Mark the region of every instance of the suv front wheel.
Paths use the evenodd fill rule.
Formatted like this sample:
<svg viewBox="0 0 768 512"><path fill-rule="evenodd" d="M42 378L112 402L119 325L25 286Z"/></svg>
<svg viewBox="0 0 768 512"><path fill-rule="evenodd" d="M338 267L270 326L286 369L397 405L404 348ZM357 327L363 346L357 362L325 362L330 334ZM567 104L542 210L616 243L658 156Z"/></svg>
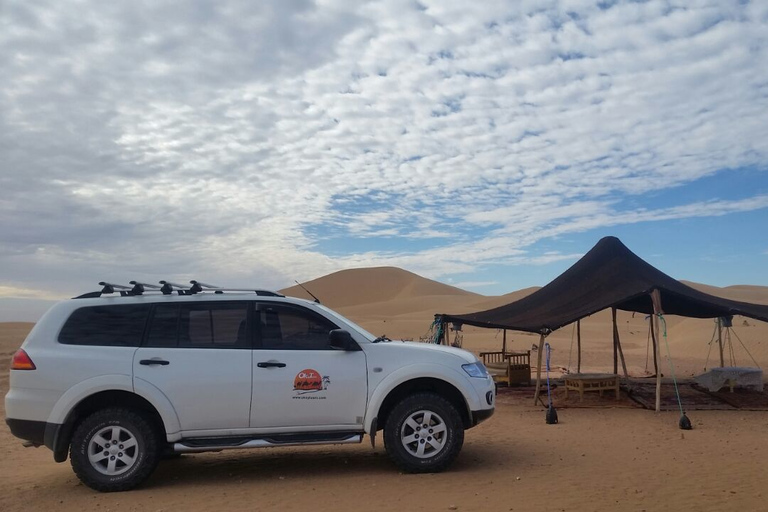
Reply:
<svg viewBox="0 0 768 512"><path fill-rule="evenodd" d="M98 491L107 492L128 490L138 485L148 478L157 465L160 455L157 438L151 424L141 415L133 410L118 408L108 408L96 412L87 417L77 426L72 437L70 457L73 470L84 484Z"/></svg>
<svg viewBox="0 0 768 512"><path fill-rule="evenodd" d="M441 396L431 393L419 393L407 397L395 406L388 416L384 429L384 439L387 453L402 470L411 473L439 472L445 469L454 461L462 447L464 438L464 429L460 415L453 404Z"/></svg>

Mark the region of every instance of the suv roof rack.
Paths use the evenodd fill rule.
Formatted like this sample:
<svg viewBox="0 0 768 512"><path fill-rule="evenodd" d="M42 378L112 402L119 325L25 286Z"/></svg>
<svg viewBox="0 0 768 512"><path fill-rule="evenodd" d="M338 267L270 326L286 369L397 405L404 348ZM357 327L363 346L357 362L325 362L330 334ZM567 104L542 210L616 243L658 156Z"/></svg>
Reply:
<svg viewBox="0 0 768 512"><path fill-rule="evenodd" d="M214 293L222 293L226 291L235 292L253 292L260 296L269 296L284 297L284 295L278 293L270 290L247 288L238 288L220 287L203 283L195 280L191 280L192 287L188 290L192 294L204 291L214 291Z"/></svg>
<svg viewBox="0 0 768 512"><path fill-rule="evenodd" d="M190 281L190 286L179 284L164 280L159 281L161 286L132 280L130 282L131 286L124 285L102 281L98 283L103 288L99 291L89 292L73 298L79 299L82 298L96 298L109 294L118 293L122 296L137 296L142 295L146 292L159 292L166 296L175 293L179 295L193 295L202 292L212 292L216 294L222 294L225 292L252 292L259 296L263 296L284 297L284 295L274 291L261 289L220 287L203 283L194 279Z"/></svg>

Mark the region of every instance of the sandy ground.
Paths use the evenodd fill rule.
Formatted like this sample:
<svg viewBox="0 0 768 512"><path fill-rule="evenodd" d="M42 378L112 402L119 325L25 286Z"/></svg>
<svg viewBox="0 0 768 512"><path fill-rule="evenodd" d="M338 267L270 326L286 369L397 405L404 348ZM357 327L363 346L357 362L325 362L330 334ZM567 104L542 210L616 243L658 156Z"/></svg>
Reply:
<svg viewBox="0 0 768 512"><path fill-rule="evenodd" d="M728 411L693 411L694 431L679 431L676 412L655 413L604 397L599 407L559 409L559 425L546 425L543 408L501 398L493 418L467 433L464 449L452 469L438 475L403 475L390 463L381 445L372 450L368 440L356 446L268 449L193 455L163 462L145 486L127 493L99 494L81 485L67 463L55 464L47 448L23 448L7 429L0 427L0 511L74 510L127 510L176 511L221 510L350 511L355 510L616 511L768 511L768 490L765 486L768 455L768 412ZM427 332L434 312L459 313L495 307L532 291L525 290L502 297L486 297L436 283L394 268L344 272L312 282L311 289L326 303L377 334L416 339ZM668 341L678 375L694 375L703 371L714 327L712 321L668 318ZM583 322L582 371L613 370L610 315L604 311ZM619 313L620 334L630 373L639 377L653 372L652 357L647 365L647 322L641 316ZM762 367L768 364L768 325L736 318L734 331ZM29 323L0 323L0 395L8 389L8 360L31 327ZM553 368L575 371L576 354L570 325L551 335ZM464 348L477 352L501 348L501 332L468 328L464 332ZM761 287L706 288L706 292L768 304L768 289ZM527 334L508 333L509 349L528 350L539 338ZM735 363L755 366L739 342L733 338ZM716 366L717 348L712 349L708 366ZM669 371L665 360L661 371Z"/></svg>

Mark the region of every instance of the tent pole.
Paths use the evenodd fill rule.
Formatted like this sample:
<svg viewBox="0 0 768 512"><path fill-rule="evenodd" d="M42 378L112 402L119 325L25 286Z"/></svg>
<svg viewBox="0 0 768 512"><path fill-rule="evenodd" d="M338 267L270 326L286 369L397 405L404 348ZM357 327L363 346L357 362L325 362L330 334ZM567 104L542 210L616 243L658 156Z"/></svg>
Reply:
<svg viewBox="0 0 768 512"><path fill-rule="evenodd" d="M621 360L623 370L626 382L629 383L629 378L625 360L622 348L620 342L620 338L616 320L616 308L612 308L613 310L614 341L616 348L617 346L619 356Z"/></svg>
<svg viewBox="0 0 768 512"><path fill-rule="evenodd" d="M721 368L724 367L724 351L722 335L722 324L721 319L719 316L716 321L717 321L718 340Z"/></svg>
<svg viewBox="0 0 768 512"><path fill-rule="evenodd" d="M659 322L659 315L662 314L660 293L658 289L656 289L651 292L651 297L653 305L654 314L652 316L655 335L655 342L654 346L656 361L660 364L660 345ZM661 400L661 372L657 363L656 375L656 397L655 408L656 412L660 412Z"/></svg>
<svg viewBox="0 0 768 512"><path fill-rule="evenodd" d="M617 347L618 339L618 334L616 312L616 308L612 307L613 340L613 373L618 375L618 345Z"/></svg>
<svg viewBox="0 0 768 512"><path fill-rule="evenodd" d="M503 349L502 351L505 355L506 353L507 341L507 331L505 328L503 331Z"/></svg>
<svg viewBox="0 0 768 512"><path fill-rule="evenodd" d="M447 322L444 325L444 342L446 346L450 346L450 339L449 326Z"/></svg>
<svg viewBox="0 0 768 512"><path fill-rule="evenodd" d="M658 318L655 314L653 318L655 337L654 351L655 355L655 359L658 361L660 359L659 334L659 325ZM656 376L656 394L655 411L660 413L661 378L661 373L660 369L657 363Z"/></svg>
<svg viewBox="0 0 768 512"><path fill-rule="evenodd" d="M581 372L581 339L580 318L577 322L577 373L580 374Z"/></svg>
<svg viewBox="0 0 768 512"><path fill-rule="evenodd" d="M659 369L658 368L657 354L655 349L656 343L656 336L654 330L653 315L649 315L649 328L652 341L654 348L653 356L654 368L654 374L658 373Z"/></svg>
<svg viewBox="0 0 768 512"><path fill-rule="evenodd" d="M534 405L536 404L539 397L541 386L541 378L542 358L544 350L544 342L546 335L542 333L540 337L539 343L537 351L538 352L537 359L537 365L536 384L534 396Z"/></svg>

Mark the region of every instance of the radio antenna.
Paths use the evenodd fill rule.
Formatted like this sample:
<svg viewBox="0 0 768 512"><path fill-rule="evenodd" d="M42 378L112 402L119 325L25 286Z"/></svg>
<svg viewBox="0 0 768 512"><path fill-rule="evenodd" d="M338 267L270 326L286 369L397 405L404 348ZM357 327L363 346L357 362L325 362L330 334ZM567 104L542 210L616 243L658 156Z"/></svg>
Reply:
<svg viewBox="0 0 768 512"><path fill-rule="evenodd" d="M320 300L305 287L302 284L295 280L296 284L299 286L313 298L315 302L319 304L321 303Z"/></svg>

